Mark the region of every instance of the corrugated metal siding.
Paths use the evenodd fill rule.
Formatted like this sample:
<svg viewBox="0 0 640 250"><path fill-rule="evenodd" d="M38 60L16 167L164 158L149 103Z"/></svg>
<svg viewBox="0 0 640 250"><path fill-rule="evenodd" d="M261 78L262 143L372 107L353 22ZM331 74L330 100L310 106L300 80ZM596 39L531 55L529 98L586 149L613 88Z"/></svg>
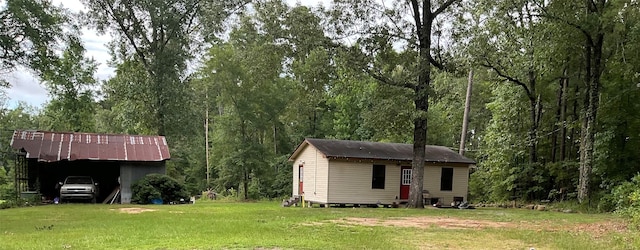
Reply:
<svg viewBox="0 0 640 250"><path fill-rule="evenodd" d="M120 166L120 172L121 194L121 204L127 204L131 203L132 194L131 187L133 183L147 175L152 173L165 174L165 167L164 162L159 162L155 163L146 164L122 163Z"/></svg>
<svg viewBox="0 0 640 250"><path fill-rule="evenodd" d="M425 168L424 189L429 191L431 197L437 198L441 198L442 205L448 206L453 201L453 197L462 197L466 202L467 198L468 186L469 170L468 166L463 167L461 166L428 166ZM440 189L442 168L453 168L453 180L452 191L441 191Z"/></svg>
<svg viewBox="0 0 640 250"><path fill-rule="evenodd" d="M372 189L373 163L366 163L339 161L331 161L329 165L329 196L328 203L365 204L375 204L379 202L383 204L389 204L399 201L395 199L399 195L400 189L400 166L393 164L376 163L374 164L386 165L385 185L385 189Z"/></svg>
<svg viewBox="0 0 640 250"><path fill-rule="evenodd" d="M38 161L53 162L64 160L101 160L124 161L162 161L170 159L170 155L165 136L121 135L97 134L87 133L64 133L41 131L22 131L16 130L13 135L11 145L15 150L24 149L27 153L27 158L31 158L38 159Z"/></svg>

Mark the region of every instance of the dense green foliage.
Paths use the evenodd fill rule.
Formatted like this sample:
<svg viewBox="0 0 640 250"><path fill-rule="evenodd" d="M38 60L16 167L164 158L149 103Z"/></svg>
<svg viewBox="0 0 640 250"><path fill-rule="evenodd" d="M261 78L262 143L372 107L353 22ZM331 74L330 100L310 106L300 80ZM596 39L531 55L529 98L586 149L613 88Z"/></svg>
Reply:
<svg viewBox="0 0 640 250"><path fill-rule="evenodd" d="M169 176L161 174L150 174L131 184L132 198L132 202L140 204L146 204L151 203L152 200L161 198L164 203L177 202L181 200L188 201L189 197L187 192L185 186Z"/></svg>
<svg viewBox="0 0 640 250"><path fill-rule="evenodd" d="M95 65L72 29L68 32L56 28L60 19L71 24L79 21L42 1L17 1L23 3L39 3L55 16L43 15L42 33L56 32L62 52L48 58L45 68L37 59L41 54L22 54L24 59L3 59L4 65L24 65L33 68L53 97L40 111L23 105L12 107L0 102L0 164L11 177L13 160L8 144L11 129L39 129L110 133L163 134L170 144L172 160L167 163L167 173L194 194L210 189L222 194L237 194L239 199L282 198L291 194L291 168L287 157L305 137L414 143L416 135L428 143L458 149L468 70L475 71L465 155L478 161L470 180L471 201L542 200L560 201L573 200L605 210L624 210L636 203L618 203L620 193L640 170L640 65L640 7L637 1L552 1L530 0L475 1L398 1L394 6L376 2L367 6L356 0L336 0L324 7L291 6L280 0L215 2L180 0L169 4L141 1L85 0L88 11L81 20L100 32L113 34L110 46L115 76L100 83L95 78ZM433 23L416 25L413 6L430 6ZM0 178L1 195L10 197L11 178ZM430 27L433 41L426 41L416 34L417 27ZM15 6L5 6L0 17L17 19ZM52 42L46 39L29 45L38 46Z"/></svg>
<svg viewBox="0 0 640 250"><path fill-rule="evenodd" d="M12 70L19 66L25 66L33 70L37 73L41 73L49 68L52 62L56 58L54 49L58 43L59 35L63 32L63 27L69 20L63 9L54 6L50 1L44 0L11 0L0 3L0 42L0 72L4 73L7 70ZM8 82L3 79L0 82L0 87L5 86Z"/></svg>
<svg viewBox="0 0 640 250"><path fill-rule="evenodd" d="M7 170L3 168L4 169L0 169L0 200L14 200L16 196L15 192L15 188L13 185L13 181Z"/></svg>
<svg viewBox="0 0 640 250"><path fill-rule="evenodd" d="M610 195L606 196L600 203L601 209L606 210L615 211L618 213L631 218L632 225L638 229L640 229L640 174L638 174L629 181L626 181L617 186L612 190Z"/></svg>

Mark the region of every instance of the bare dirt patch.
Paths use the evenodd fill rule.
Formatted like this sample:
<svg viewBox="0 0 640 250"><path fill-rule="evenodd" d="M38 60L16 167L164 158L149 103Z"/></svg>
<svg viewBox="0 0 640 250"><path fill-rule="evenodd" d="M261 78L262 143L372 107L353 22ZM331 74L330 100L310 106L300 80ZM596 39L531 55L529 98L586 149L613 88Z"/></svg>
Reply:
<svg viewBox="0 0 640 250"><path fill-rule="evenodd" d="M122 213L133 214L137 214L145 212L149 212L156 211L155 209L139 208L135 207L130 207L132 208L127 208L113 209L110 210L117 210L121 212Z"/></svg>
<svg viewBox="0 0 640 250"><path fill-rule="evenodd" d="M577 224L572 227L566 228L572 232L583 233L587 233L591 235L595 238L600 238L610 233L624 233L628 232L628 225L622 222L618 221L601 221L601 222L582 224Z"/></svg>
<svg viewBox="0 0 640 250"><path fill-rule="evenodd" d="M403 217L399 218L380 219L374 218L344 218L340 220L333 220L329 222L346 225L380 226L405 227L427 228L432 227L438 227L452 229L478 229L491 228L514 227L516 226L505 222L500 222L481 220L476 220L452 218L428 217Z"/></svg>
<svg viewBox="0 0 640 250"><path fill-rule="evenodd" d="M611 233L625 233L629 230L627 224L621 221L604 221L592 223L581 223L575 224L557 223L550 221L541 221L533 222L529 221L511 222L500 222L485 220L465 219L445 217L403 217L382 219L376 218L362 218L350 217L335 220L331 220L327 222L345 226L378 226L401 227L428 228L435 227L449 229L476 229L499 228L514 228L541 231L568 231L576 234L583 233L588 234L597 239ZM323 224L320 222L314 222L313 225Z"/></svg>
<svg viewBox="0 0 640 250"><path fill-rule="evenodd" d="M305 226L316 226L323 225L326 223L318 222L311 222L307 223L303 223L300 225Z"/></svg>

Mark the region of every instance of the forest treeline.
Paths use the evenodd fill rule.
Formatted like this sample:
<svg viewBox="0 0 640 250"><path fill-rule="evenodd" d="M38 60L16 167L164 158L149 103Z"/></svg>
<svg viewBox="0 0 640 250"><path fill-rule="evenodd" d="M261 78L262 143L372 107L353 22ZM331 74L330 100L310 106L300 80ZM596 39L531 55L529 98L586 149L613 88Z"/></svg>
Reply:
<svg viewBox="0 0 640 250"><path fill-rule="evenodd" d="M640 170L640 6L637 0L594 0L572 1L526 0L467 0L379 1L337 0L313 8L275 0L253 1L244 0L222 1L177 0L161 1L81 0L86 10L78 14L44 0L8 0L0 8L0 60L4 74L27 67L49 92L51 100L42 107L8 105L6 93L0 114L3 171L0 176L3 196L11 193L13 154L8 145L12 129L166 135L173 157L167 164L167 174L186 184L192 194L211 189L224 194L235 193L244 199L277 198L291 195L291 170L287 157L305 137L410 143L441 145L458 150L469 72L474 74L465 155L479 162L470 179L470 198L473 202L515 200L576 200L609 211L622 204L640 206L637 175ZM109 80L97 81L95 60L88 58L79 33L82 26L113 37L108 44L115 73ZM5 77L3 88L15 83Z"/></svg>

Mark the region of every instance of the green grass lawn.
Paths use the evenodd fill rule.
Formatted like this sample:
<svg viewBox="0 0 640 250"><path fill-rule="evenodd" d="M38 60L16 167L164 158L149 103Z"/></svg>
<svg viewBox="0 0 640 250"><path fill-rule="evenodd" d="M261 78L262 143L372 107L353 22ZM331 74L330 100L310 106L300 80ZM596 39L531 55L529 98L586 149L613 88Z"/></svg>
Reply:
<svg viewBox="0 0 640 250"><path fill-rule="evenodd" d="M0 210L0 249L321 249L559 249L640 249L640 237L637 232L628 230L622 220L614 215L600 214L571 214L514 209L477 209L473 210L439 209L414 210L399 208L283 208L274 202L243 203L199 202L194 205L113 205L65 204ZM156 210L132 214L120 210L133 207Z"/></svg>

